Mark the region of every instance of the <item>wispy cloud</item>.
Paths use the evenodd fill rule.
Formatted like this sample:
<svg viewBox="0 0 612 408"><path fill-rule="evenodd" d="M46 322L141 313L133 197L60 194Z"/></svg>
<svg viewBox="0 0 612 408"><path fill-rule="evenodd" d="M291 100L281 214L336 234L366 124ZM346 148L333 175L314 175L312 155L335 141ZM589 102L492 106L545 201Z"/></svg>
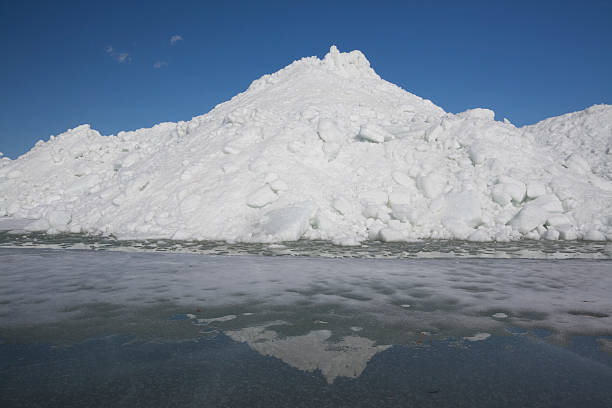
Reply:
<svg viewBox="0 0 612 408"><path fill-rule="evenodd" d="M168 66L168 63L165 61L158 61L154 63L153 66L156 69L160 69L160 68Z"/></svg>
<svg viewBox="0 0 612 408"><path fill-rule="evenodd" d="M180 35L172 35L170 39L170 44L173 45L179 41L182 41L183 39L184 38Z"/></svg>
<svg viewBox="0 0 612 408"><path fill-rule="evenodd" d="M114 59L119 63L131 62L132 60L131 56L128 53L124 52L119 52L111 46L107 46L105 50L109 56L110 56Z"/></svg>

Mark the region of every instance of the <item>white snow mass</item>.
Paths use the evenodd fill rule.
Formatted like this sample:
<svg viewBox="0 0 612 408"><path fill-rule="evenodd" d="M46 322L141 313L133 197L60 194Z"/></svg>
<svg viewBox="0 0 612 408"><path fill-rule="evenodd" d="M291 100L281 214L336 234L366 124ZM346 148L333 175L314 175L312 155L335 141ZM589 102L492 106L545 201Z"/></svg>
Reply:
<svg viewBox="0 0 612 408"><path fill-rule="evenodd" d="M304 58L271 75L263 75L246 90L206 114L186 122L162 123L150 128L104 136L84 124L39 144L18 159L0 158L0 216L32 220L25 228L33 231L111 234L119 238L162 238L266 242L303 239L323 239L348 245L369 239L408 241L420 239L514 240L523 238L612 240L612 106L600 105L521 128L494 119L494 111L476 108L455 115L378 77L361 51L341 53L334 46L322 60L315 57Z"/></svg>

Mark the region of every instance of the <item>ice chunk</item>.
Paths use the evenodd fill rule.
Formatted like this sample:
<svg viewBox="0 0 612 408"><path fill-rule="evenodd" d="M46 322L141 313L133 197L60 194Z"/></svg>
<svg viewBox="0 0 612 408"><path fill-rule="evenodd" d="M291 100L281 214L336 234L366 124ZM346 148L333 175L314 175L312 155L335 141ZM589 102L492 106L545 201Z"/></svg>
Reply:
<svg viewBox="0 0 612 408"><path fill-rule="evenodd" d="M378 190L372 190L362 193L360 196L361 201L365 204L387 205L389 198L388 194L384 191Z"/></svg>
<svg viewBox="0 0 612 408"><path fill-rule="evenodd" d="M362 139L377 143L381 143L387 140L393 139L393 135L381 127L370 123L361 126L358 136Z"/></svg>
<svg viewBox="0 0 612 408"><path fill-rule="evenodd" d="M455 218L450 218L446 217L448 218L444 218L442 223L447 230L457 239L468 239L471 234L475 231L463 221Z"/></svg>
<svg viewBox="0 0 612 408"><path fill-rule="evenodd" d="M482 214L480 202L477 194L472 191L466 191L464 192L454 192L446 195L446 212L445 217L447 220L452 219L458 220L473 228L479 225L482 221Z"/></svg>
<svg viewBox="0 0 612 408"><path fill-rule="evenodd" d="M9 179L16 179L22 176L22 172L19 170L15 170L8 172L7 177Z"/></svg>
<svg viewBox="0 0 612 408"><path fill-rule="evenodd" d="M232 315L228 315L219 317L205 319L199 318L201 319L195 319L195 324L205 325L216 322L224 322L236 319L237 317L236 315L230 314Z"/></svg>
<svg viewBox="0 0 612 408"><path fill-rule="evenodd" d="M541 196L545 194L546 194L546 188L544 184L540 182L536 181L532 181L527 184L527 197L533 199Z"/></svg>
<svg viewBox="0 0 612 408"><path fill-rule="evenodd" d="M438 124L433 126L426 130L425 135L425 137L428 142L432 142L438 140L443 133L444 132L444 128Z"/></svg>
<svg viewBox="0 0 612 408"><path fill-rule="evenodd" d="M337 125L335 121L331 119L327 118L321 118L318 123L317 132L320 138L325 142L337 142L341 140L344 134L339 130Z"/></svg>
<svg viewBox="0 0 612 408"><path fill-rule="evenodd" d="M11 202L6 208L6 214L10 216L10 215L14 215L19 212L21 208L18 202Z"/></svg>
<svg viewBox="0 0 612 408"><path fill-rule="evenodd" d="M478 341L482 341L487 339L492 335L488 333L478 333L476 334L468 337L464 337L464 339L473 342Z"/></svg>
<svg viewBox="0 0 612 408"><path fill-rule="evenodd" d="M547 211L536 205L530 205L528 204L523 207L515 217L511 220L510 225L521 233L525 234L542 225L546 222L548 215Z"/></svg>
<svg viewBox="0 0 612 408"><path fill-rule="evenodd" d="M506 186L503 184L497 184L493 186L492 195L493 201L502 206L509 204L512 200L512 196L506 191Z"/></svg>
<svg viewBox="0 0 612 408"><path fill-rule="evenodd" d="M288 207L270 211L265 214L259 226L257 235L273 239L275 241L294 241L299 239L309 226L310 210L304 207Z"/></svg>
<svg viewBox="0 0 612 408"><path fill-rule="evenodd" d="M584 240L595 241L604 241L606 240L606 236L601 232L595 229L590 229L584 233L583 238Z"/></svg>
<svg viewBox="0 0 612 408"><path fill-rule="evenodd" d="M66 211L58 210L54 210L47 213L46 219L50 227L59 230L64 230L71 220L71 216L70 212Z"/></svg>
<svg viewBox="0 0 612 408"><path fill-rule="evenodd" d="M489 233L488 233L483 229L479 228L470 234L467 239L468 241L479 242L483 242L490 241L491 237Z"/></svg>
<svg viewBox="0 0 612 408"><path fill-rule="evenodd" d="M265 206L277 200L278 198L277 194L274 192L268 184L256 190L250 194L247 198L247 205L254 208L260 208Z"/></svg>
<svg viewBox="0 0 612 408"><path fill-rule="evenodd" d="M446 186L446 180L440 175L436 173L431 173L427 175L422 176L417 179L417 185L425 197L429 198L434 198L440 195L444 190Z"/></svg>
<svg viewBox="0 0 612 408"><path fill-rule="evenodd" d="M470 109L458 114L462 116L476 119L489 120L493 121L495 116L495 114L493 110L482 108L473 108L475 109Z"/></svg>
<svg viewBox="0 0 612 408"><path fill-rule="evenodd" d="M484 163L487 157L486 151L487 151L485 147L480 143L476 142L470 146L468 152L469 156L472 161L474 165L476 165Z"/></svg>
<svg viewBox="0 0 612 408"><path fill-rule="evenodd" d="M45 231L49 229L50 227L49 222L45 219L40 219L32 222L28 224L24 227L24 230L29 231Z"/></svg>
<svg viewBox="0 0 612 408"><path fill-rule="evenodd" d="M288 189L288 185L282 180L281 179L277 179L269 183L271 189L275 192L279 192L284 191Z"/></svg>
<svg viewBox="0 0 612 408"><path fill-rule="evenodd" d="M570 219L567 215L555 213L556 214L550 214L547 219L546 224L553 227L561 225L569 225L572 223Z"/></svg>
<svg viewBox="0 0 612 408"><path fill-rule="evenodd" d="M520 203L524 201L526 193L526 187L524 183L509 177L504 176L499 179L497 184L493 187L492 195L495 201L504 206L508 197L515 203Z"/></svg>
<svg viewBox="0 0 612 408"><path fill-rule="evenodd" d="M402 172L396 171L392 173L392 177L395 182L400 185L404 187L410 188L414 188L415 187L415 183L413 179L409 176Z"/></svg>
<svg viewBox="0 0 612 408"><path fill-rule="evenodd" d="M391 228L384 228L379 231L380 236L380 239L385 242L403 241L404 240L404 236L402 232Z"/></svg>
<svg viewBox="0 0 612 408"><path fill-rule="evenodd" d="M352 206L350 202L346 199L343 197L339 197L334 200L332 206L333 204L334 209L343 215L348 215L350 214L352 210Z"/></svg>
<svg viewBox="0 0 612 408"><path fill-rule="evenodd" d="M560 225L555 228L559 231L559 238L562 240L576 240L577 238L577 233L575 229L572 225L564 224L566 225Z"/></svg>
<svg viewBox="0 0 612 408"><path fill-rule="evenodd" d="M396 219L402 221L412 221L414 217L414 210L411 205L405 204L396 205L391 205L391 215Z"/></svg>
<svg viewBox="0 0 612 408"><path fill-rule="evenodd" d="M590 173L591 169L587 161L582 157L576 153L574 153L568 157L566 161L566 166L577 173L581 174Z"/></svg>
<svg viewBox="0 0 612 408"><path fill-rule="evenodd" d="M558 240L560 235L559 231L553 228L550 228L544 233L543 238L547 240Z"/></svg>
<svg viewBox="0 0 612 408"><path fill-rule="evenodd" d="M393 207L394 206L396 206L408 204L412 201L412 198L409 192L400 190L398 191L394 191L389 194L389 205Z"/></svg>
<svg viewBox="0 0 612 408"><path fill-rule="evenodd" d="M563 212L563 206L559 199L558 199L556 195L552 194L548 194L539 197L527 204L531 206L536 206L541 208L549 212Z"/></svg>
<svg viewBox="0 0 612 408"><path fill-rule="evenodd" d="M198 207L202 198L198 195L190 195L185 198L182 201L180 205L180 209L183 213L188 214L194 212Z"/></svg>
<svg viewBox="0 0 612 408"><path fill-rule="evenodd" d="M123 159L121 164L122 168L126 168L130 167L136 163L140 158L139 154L135 153L130 153L132 154L129 154Z"/></svg>

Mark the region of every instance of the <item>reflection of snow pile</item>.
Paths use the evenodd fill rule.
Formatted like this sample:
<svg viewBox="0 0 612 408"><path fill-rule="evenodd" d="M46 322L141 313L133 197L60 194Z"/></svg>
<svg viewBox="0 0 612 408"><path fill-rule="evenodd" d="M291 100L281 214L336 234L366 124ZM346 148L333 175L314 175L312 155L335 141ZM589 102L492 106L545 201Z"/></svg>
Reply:
<svg viewBox="0 0 612 408"><path fill-rule="evenodd" d="M334 46L323 60L308 57L253 82L247 91L222 104L209 113L186 122L169 123L105 138L85 124L37 146L17 160L0 159L0 214L37 220L27 227L32 230L104 233L124 237L160 237L264 241L326 239L349 244L370 238L391 241L425 238L457 238L477 241L527 238L612 240L611 107L602 105L523 128L495 121L493 111L478 108L454 115L379 78L361 52L340 53Z"/></svg>
<svg viewBox="0 0 612 408"><path fill-rule="evenodd" d="M356 378L360 376L370 359L377 353L386 349L391 346L375 346L372 340L356 336L345 337L336 343L331 343L327 341L333 333L328 330L315 330L305 335L285 338L280 338L276 332L266 328L276 322L262 326L245 328L237 331L230 331L224 332L235 341L246 342L253 349L263 355L276 357L289 365L304 371L311 371L320 370L322 374L330 385L338 377Z"/></svg>

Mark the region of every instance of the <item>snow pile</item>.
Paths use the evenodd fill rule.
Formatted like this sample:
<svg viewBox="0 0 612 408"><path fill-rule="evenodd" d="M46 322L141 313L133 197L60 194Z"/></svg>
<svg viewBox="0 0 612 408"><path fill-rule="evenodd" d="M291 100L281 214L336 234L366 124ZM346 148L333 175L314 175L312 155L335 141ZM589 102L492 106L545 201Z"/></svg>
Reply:
<svg viewBox="0 0 612 408"><path fill-rule="evenodd" d="M326 239L349 245L368 239L404 241L424 238L486 240L539 239L612 239L612 176L609 168L612 106L598 106L522 128L494 120L494 112L478 108L454 115L379 78L361 52L340 53L334 46L324 59L304 58L283 69L254 81L248 90L189 122L163 123L150 128L105 137L85 124L37 145L18 160L0 159L0 215L34 220L26 229L52 232L81 232L111 234L121 238L213 239L268 242L300 239Z"/></svg>

